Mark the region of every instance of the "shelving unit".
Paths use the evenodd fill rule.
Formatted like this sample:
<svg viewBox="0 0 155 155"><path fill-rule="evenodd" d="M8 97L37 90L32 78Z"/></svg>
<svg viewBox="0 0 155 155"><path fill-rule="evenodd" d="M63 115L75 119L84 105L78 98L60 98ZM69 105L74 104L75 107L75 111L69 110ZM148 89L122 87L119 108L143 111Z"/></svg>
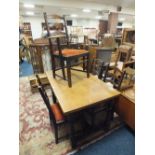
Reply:
<svg viewBox="0 0 155 155"><path fill-rule="evenodd" d="M24 22L23 25L22 30L24 35L28 38L29 42L32 42L33 38L32 37L31 24L28 22Z"/></svg>
<svg viewBox="0 0 155 155"><path fill-rule="evenodd" d="M25 35L30 36L32 37L31 24L29 22L25 22L24 24L23 22L23 26L22 30Z"/></svg>

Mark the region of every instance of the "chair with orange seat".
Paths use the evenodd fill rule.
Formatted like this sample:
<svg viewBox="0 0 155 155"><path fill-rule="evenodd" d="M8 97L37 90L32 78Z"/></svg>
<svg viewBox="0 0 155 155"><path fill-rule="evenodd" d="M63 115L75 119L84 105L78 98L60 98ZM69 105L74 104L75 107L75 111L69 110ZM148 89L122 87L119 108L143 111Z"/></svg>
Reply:
<svg viewBox="0 0 155 155"><path fill-rule="evenodd" d="M50 119L51 127L54 128L55 138L55 142L57 145L59 137L58 134L58 127L63 124L65 123L65 118L58 104L54 103L55 104L50 104L50 102L46 92L42 84L41 83L40 79L39 78L36 79L39 79L39 80L37 80L38 84L38 89L42 98L43 99L46 106L48 110Z"/></svg>
<svg viewBox="0 0 155 155"><path fill-rule="evenodd" d="M70 87L72 87L71 72L71 70L73 70L85 72L87 73L87 77L89 77L89 52L85 50L77 49L69 49L69 46L68 36L65 18L57 15L48 15L45 13L44 12L44 17L47 30L47 35L49 40L50 50L52 61L52 65L53 77L59 76L61 76L56 74L56 71L60 69L62 70L63 79L66 80L65 69L65 67L67 71L67 75L68 85ZM83 70L72 68L75 64L74 65L71 63L74 61L82 57L83 58L81 63L83 63ZM66 49L62 49L62 39L65 40L66 40L66 45L68 48ZM56 19L57 22L54 27L51 26L50 19ZM56 59L59 59L60 65L60 67L56 67L55 63ZM54 51L53 48L54 41L55 39L55 44L57 44L57 51ZM51 30L52 28L53 32L55 30L52 34ZM62 24L63 22L63 26L61 26ZM77 66L79 63L76 64Z"/></svg>

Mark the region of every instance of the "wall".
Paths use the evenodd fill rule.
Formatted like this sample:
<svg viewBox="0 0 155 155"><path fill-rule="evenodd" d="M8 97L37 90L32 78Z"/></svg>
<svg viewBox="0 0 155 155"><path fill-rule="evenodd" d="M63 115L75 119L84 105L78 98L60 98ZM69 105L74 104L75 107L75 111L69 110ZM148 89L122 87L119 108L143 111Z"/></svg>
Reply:
<svg viewBox="0 0 155 155"><path fill-rule="evenodd" d="M44 22L44 19L40 17L23 17L23 20L21 21L25 22L29 22L31 23L32 35L33 39L41 37L42 33L42 30L41 23ZM73 26L83 26L85 28L94 28L98 29L98 22L99 24L98 20L82 19L73 19Z"/></svg>
<svg viewBox="0 0 155 155"><path fill-rule="evenodd" d="M40 38L42 34L42 30L41 23L44 22L44 19L40 17L24 17L23 20L23 22L30 22L31 24L32 35L33 39Z"/></svg>
<svg viewBox="0 0 155 155"><path fill-rule="evenodd" d="M95 20L85 19L74 19L73 22L73 26L83 26L83 28L94 28L98 29L98 27L99 21L94 19Z"/></svg>
<svg viewBox="0 0 155 155"><path fill-rule="evenodd" d="M42 35L42 30L41 23L45 21L44 20L43 17L23 17L22 20L24 22L29 22L31 23L32 35L33 39L40 38ZM94 28L98 29L98 27L99 21L96 19L73 19L73 26L83 26L85 28ZM127 27L131 28L133 27L133 23L125 22L123 22L123 27Z"/></svg>
<svg viewBox="0 0 155 155"><path fill-rule="evenodd" d="M134 28L134 23L123 22L122 27L125 28Z"/></svg>

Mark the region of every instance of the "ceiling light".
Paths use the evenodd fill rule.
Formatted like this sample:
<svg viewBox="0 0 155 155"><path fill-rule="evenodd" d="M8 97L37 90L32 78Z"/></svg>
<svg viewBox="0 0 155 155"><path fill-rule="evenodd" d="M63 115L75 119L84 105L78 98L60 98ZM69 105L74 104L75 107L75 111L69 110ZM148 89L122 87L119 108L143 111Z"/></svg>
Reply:
<svg viewBox="0 0 155 155"><path fill-rule="evenodd" d="M33 8L36 7L32 4L24 4L24 7L27 8Z"/></svg>
<svg viewBox="0 0 155 155"><path fill-rule="evenodd" d="M89 9L83 9L83 13L84 12L88 13L92 11Z"/></svg>
<svg viewBox="0 0 155 155"><path fill-rule="evenodd" d="M34 15L34 12L26 12L26 15Z"/></svg>
<svg viewBox="0 0 155 155"><path fill-rule="evenodd" d="M103 18L101 17L103 16L97 16L94 18L99 19Z"/></svg>
<svg viewBox="0 0 155 155"><path fill-rule="evenodd" d="M79 15L73 14L71 14L71 17L77 17Z"/></svg>

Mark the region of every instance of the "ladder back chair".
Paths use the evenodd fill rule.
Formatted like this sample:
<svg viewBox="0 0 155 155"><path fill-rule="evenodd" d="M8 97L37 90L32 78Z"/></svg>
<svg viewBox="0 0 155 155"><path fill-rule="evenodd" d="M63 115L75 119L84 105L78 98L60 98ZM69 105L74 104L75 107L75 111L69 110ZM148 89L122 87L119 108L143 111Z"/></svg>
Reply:
<svg viewBox="0 0 155 155"><path fill-rule="evenodd" d="M36 78L37 82L40 86L44 87L44 85L42 81L41 80L41 79L38 74L36 74ZM57 98L56 98L54 93L51 87L49 88L51 88L52 98L54 103L58 102L57 101Z"/></svg>
<svg viewBox="0 0 155 155"><path fill-rule="evenodd" d="M52 128L54 128L55 138L55 143L57 144L59 139L58 132L58 127L63 124L65 123L65 118L58 104L57 103L53 104L50 104L50 102L47 94L43 86L44 85L40 85L41 83L40 79L39 78L37 75L37 79L39 79L38 82L38 89L43 100L47 108L49 113L50 123Z"/></svg>
<svg viewBox="0 0 155 155"><path fill-rule="evenodd" d="M118 55L116 60L114 66L116 66L121 70L125 69L124 68L129 61L130 64L132 53L132 47L127 45L120 45L118 49Z"/></svg>
<svg viewBox="0 0 155 155"><path fill-rule="evenodd" d="M67 29L65 19L66 18L55 15L48 15L45 13L44 12L44 17L47 30L47 34L49 41L50 50L52 62L52 66L53 76L54 78L60 75L56 74L56 71L61 69L62 71L63 79L66 80L65 69L66 67L67 72L68 87L72 87L71 73L71 69L73 70L85 72L87 73L87 77L89 77L89 52L85 50L77 49L62 49L61 39L63 38L68 38L68 35L66 31ZM56 23L56 32L55 34L51 34L50 29L51 23L49 22L51 18L55 18L63 21L64 22L65 32L62 32L60 29L60 24ZM77 65L81 63L83 63L85 67L83 67L83 70L79 70L71 67L74 66L75 66L75 64L73 65L71 62L78 59L83 57L83 61L76 64ZM55 59L59 59L60 63L60 67L56 67L55 61L57 60ZM54 38L55 40L55 44L57 44L57 49L58 51L53 50ZM67 41L67 45L69 48L69 43L68 39L66 39Z"/></svg>
<svg viewBox="0 0 155 155"><path fill-rule="evenodd" d="M110 82L113 87L121 91L122 90L124 90L130 88L134 86L135 78L135 70L133 68L129 67L127 67L122 70L120 70L120 69L116 67L112 70L108 65L104 78L104 82Z"/></svg>

